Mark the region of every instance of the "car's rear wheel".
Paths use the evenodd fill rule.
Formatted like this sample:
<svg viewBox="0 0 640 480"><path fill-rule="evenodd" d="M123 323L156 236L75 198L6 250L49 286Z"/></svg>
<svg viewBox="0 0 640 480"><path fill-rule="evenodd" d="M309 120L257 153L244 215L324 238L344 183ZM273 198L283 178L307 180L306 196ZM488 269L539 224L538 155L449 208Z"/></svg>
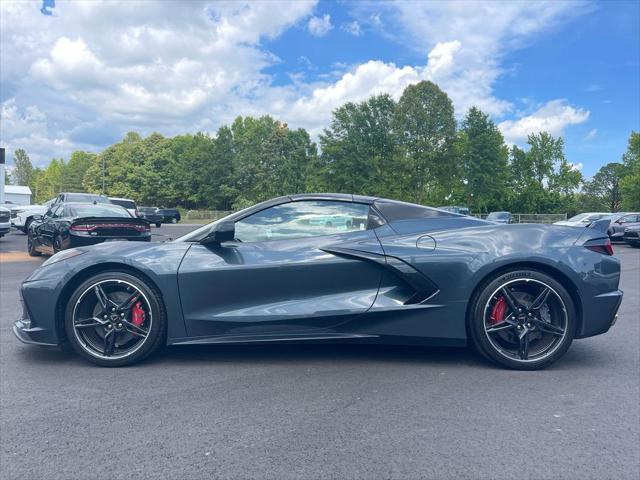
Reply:
<svg viewBox="0 0 640 480"><path fill-rule="evenodd" d="M519 269L504 273L484 283L475 297L472 309L469 328L472 340L478 351L491 360L505 367L523 370L532 370L546 367L558 360L568 349L573 339L577 325L575 309L571 297L564 287L549 275L535 270Z"/></svg>
<svg viewBox="0 0 640 480"><path fill-rule="evenodd" d="M56 235L53 240L53 250L54 254L60 252L62 249L62 245L60 237L57 235Z"/></svg>
<svg viewBox="0 0 640 480"><path fill-rule="evenodd" d="M172 224L176 224L177 222L177 218L173 217L171 220L171 222Z"/></svg>
<svg viewBox="0 0 640 480"><path fill-rule="evenodd" d="M166 315L161 296L157 289L141 277L128 273L112 271L101 273L90 278L81 284L69 299L65 314L65 330L70 343L76 352L91 362L103 366L122 366L139 362L159 348L164 341L166 329Z"/></svg>
<svg viewBox="0 0 640 480"><path fill-rule="evenodd" d="M40 256L42 254L40 252L36 250L34 241L31 234L29 233L28 232L27 244L27 248L29 256L36 257L36 256Z"/></svg>

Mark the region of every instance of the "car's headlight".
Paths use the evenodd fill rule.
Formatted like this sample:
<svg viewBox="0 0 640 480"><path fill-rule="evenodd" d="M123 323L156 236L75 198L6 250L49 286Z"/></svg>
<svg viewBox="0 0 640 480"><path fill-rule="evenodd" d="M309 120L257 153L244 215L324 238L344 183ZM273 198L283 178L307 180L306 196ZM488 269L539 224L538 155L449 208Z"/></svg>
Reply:
<svg viewBox="0 0 640 480"><path fill-rule="evenodd" d="M71 248L73 249L64 250L55 254L48 259L44 262L43 262L41 266L44 267L60 261L68 259L84 253L86 252L81 250Z"/></svg>

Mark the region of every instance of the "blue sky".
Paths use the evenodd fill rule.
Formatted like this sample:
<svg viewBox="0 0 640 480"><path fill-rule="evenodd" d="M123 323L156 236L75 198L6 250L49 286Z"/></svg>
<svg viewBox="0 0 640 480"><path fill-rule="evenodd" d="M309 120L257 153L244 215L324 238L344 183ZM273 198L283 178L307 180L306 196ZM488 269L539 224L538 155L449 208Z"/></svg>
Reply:
<svg viewBox="0 0 640 480"><path fill-rule="evenodd" d="M44 166L54 157L68 157L74 149L97 151L120 139L127 130L170 135L201 130L212 132L238 115L270 114L295 127L305 127L316 137L328 123L332 109L347 101L360 101L372 94L387 92L397 98L407 85L427 78L439 84L452 98L459 119L471 105L477 105L491 115L509 143L524 144L527 134L541 129L565 137L567 158L588 177L609 161L619 161L631 130L640 130L640 2L591 1L533 2L330 2L307 0L292 2L131 1L81 2L57 0L44 10L42 1L1 2L0 100L2 104L1 142L11 156L15 148L25 148L37 165Z"/></svg>

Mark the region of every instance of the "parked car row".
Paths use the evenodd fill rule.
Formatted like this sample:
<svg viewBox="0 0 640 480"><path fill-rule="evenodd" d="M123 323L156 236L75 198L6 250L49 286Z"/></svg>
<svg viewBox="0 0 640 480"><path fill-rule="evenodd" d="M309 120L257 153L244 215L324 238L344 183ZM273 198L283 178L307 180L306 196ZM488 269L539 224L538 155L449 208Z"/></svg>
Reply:
<svg viewBox="0 0 640 480"><path fill-rule="evenodd" d="M640 213L636 212L619 212L615 213L597 212L586 212L577 215L565 221L555 222L555 225L578 226L587 226L598 220L606 219L611 220L607 232L611 241L623 241L635 247L640 247L640 239L639 235L640 229Z"/></svg>
<svg viewBox="0 0 640 480"><path fill-rule="evenodd" d="M0 206L0 238L9 232L10 228L10 209Z"/></svg>
<svg viewBox="0 0 640 480"><path fill-rule="evenodd" d="M141 241L150 241L151 235L150 225L147 220L133 216L128 210L121 206L105 203L56 202L52 205L44 215L34 215L27 231L27 249L30 256L37 256L43 253L52 255L62 250L74 247L92 245L106 241L120 240Z"/></svg>
<svg viewBox="0 0 640 480"><path fill-rule="evenodd" d="M137 207L135 201L126 198L114 197L107 197L103 195L85 193L67 192L63 192L54 198L40 205L15 206L10 209L10 225L24 233L28 232L31 223L35 216L42 216L54 205L62 203L71 203L111 204L120 206L124 208L134 217L139 217L147 220L158 227L163 223L178 223L181 219L180 212L176 209L172 209L153 207ZM0 223L0 233L2 230L1 221Z"/></svg>

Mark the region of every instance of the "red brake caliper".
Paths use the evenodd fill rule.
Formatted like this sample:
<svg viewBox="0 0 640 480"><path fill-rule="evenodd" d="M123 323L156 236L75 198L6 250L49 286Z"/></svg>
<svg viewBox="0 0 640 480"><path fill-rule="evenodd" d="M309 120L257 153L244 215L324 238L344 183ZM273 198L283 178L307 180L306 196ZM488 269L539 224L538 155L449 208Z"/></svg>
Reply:
<svg viewBox="0 0 640 480"><path fill-rule="evenodd" d="M131 313L132 323L137 326L141 326L145 320L145 313L141 306L141 302L137 302L131 309Z"/></svg>
<svg viewBox="0 0 640 480"><path fill-rule="evenodd" d="M491 315L489 322L491 325L501 323L504 319L507 308L507 305L504 296L500 296L494 305L492 310Z"/></svg>

